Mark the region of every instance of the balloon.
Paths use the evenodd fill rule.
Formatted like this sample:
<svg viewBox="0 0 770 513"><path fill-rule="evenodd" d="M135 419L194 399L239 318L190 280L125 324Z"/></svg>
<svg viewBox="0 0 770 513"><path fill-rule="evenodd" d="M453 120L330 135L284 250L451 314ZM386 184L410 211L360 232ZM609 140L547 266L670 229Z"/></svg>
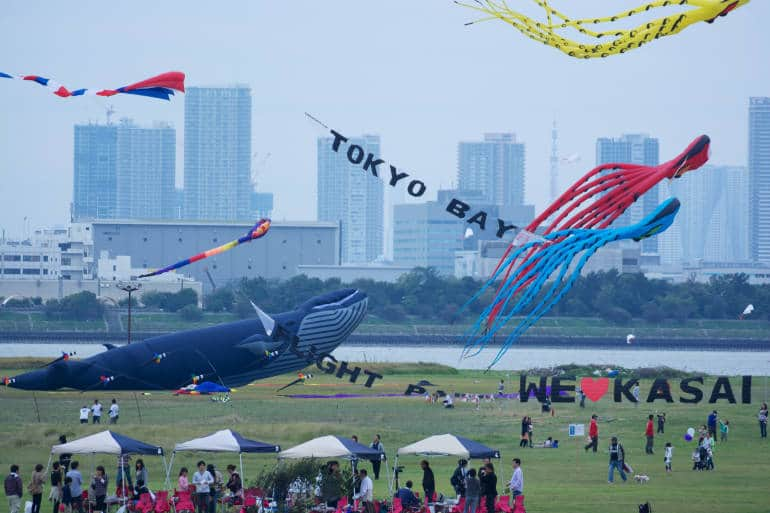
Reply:
<svg viewBox="0 0 770 513"><path fill-rule="evenodd" d="M695 432L695 429L693 427L689 427L687 431L687 434L691 436L691 437L694 436Z"/></svg>
<svg viewBox="0 0 770 513"><path fill-rule="evenodd" d="M693 437L693 436L688 433L689 434L685 434L684 437L685 441L692 441Z"/></svg>

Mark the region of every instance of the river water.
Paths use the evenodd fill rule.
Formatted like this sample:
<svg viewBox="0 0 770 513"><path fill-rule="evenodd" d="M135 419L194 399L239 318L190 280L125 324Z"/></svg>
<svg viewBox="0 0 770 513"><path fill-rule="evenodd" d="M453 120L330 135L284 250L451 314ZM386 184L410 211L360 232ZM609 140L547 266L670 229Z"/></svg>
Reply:
<svg viewBox="0 0 770 513"><path fill-rule="evenodd" d="M609 367L618 366L629 368L665 366L686 371L720 375L747 375L762 376L770 374L770 352L758 351L694 351L654 350L624 347L617 349L514 348L507 352L496 366L495 370L519 370L568 364L597 364ZM394 362L403 363L426 362L441 364L463 369L484 370L496 353L496 348L491 348L476 357L460 360L460 348L456 346L354 345L343 346L333 353L337 359L360 362ZM64 351L77 353L77 357L83 358L104 351L104 347L98 344L2 343L0 347L0 357L58 357Z"/></svg>

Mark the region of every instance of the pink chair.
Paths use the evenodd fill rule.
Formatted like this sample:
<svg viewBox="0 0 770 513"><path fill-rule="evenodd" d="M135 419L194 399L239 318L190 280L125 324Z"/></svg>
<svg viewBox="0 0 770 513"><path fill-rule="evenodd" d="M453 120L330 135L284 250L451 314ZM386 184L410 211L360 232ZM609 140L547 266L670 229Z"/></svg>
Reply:
<svg viewBox="0 0 770 513"><path fill-rule="evenodd" d="M156 494L156 499L154 509L154 513L170 513L171 510L169 502L169 491L158 491Z"/></svg>
<svg viewBox="0 0 770 513"><path fill-rule="evenodd" d="M393 509L392 513L402 513L403 511L403 507L400 499L398 498L394 498L392 502L392 509Z"/></svg>
<svg viewBox="0 0 770 513"><path fill-rule="evenodd" d="M451 513L462 513L464 509L465 505L465 497L461 496L459 500L457 505L456 505L451 509Z"/></svg>
<svg viewBox="0 0 770 513"><path fill-rule="evenodd" d="M137 512L144 513L149 513L153 512L154 506L150 493L144 493L140 495L140 498L135 507Z"/></svg>
<svg viewBox="0 0 770 513"><path fill-rule="evenodd" d="M512 509L509 505L510 500L510 496L506 495L504 496L498 496L495 506L495 510L500 512L507 513L512 513Z"/></svg>
<svg viewBox="0 0 770 513"><path fill-rule="evenodd" d="M524 495L519 495L515 497L513 512L514 513L526 513L526 511L524 505Z"/></svg>
<svg viewBox="0 0 770 513"><path fill-rule="evenodd" d="M174 508L175 512L188 512L192 513L195 511L195 507L192 501L190 492L179 491L175 493L176 499L174 504Z"/></svg>
<svg viewBox="0 0 770 513"><path fill-rule="evenodd" d="M341 513L348 504L348 500L347 496L341 498L338 502L336 513ZM357 510L357 507L353 508Z"/></svg>

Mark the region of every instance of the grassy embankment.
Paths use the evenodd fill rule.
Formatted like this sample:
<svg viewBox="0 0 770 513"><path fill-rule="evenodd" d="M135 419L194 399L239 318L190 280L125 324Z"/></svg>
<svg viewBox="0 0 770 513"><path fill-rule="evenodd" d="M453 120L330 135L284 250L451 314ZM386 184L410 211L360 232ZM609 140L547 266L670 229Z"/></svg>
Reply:
<svg viewBox="0 0 770 513"><path fill-rule="evenodd" d="M717 403L719 415L730 420L730 441L716 446L716 472L692 472L690 460L692 445L683 441L685 429L703 424L711 407L705 401L698 405L680 404L677 382L673 379L675 403L634 404L612 402L612 393L581 410L576 404L555 404L556 416L542 416L538 403L502 400L482 404L479 412L470 404L459 402L454 410L447 410L414 397L347 399L343 400L295 399L276 395L275 390L293 379L293 374L266 380L238 390L229 404L212 403L207 397L175 397L167 393L138 394L95 391L83 394L75 392L37 393L0 389L0 468L5 472L10 462L20 463L26 484L33 464L46 461L50 447L63 432L71 439L105 429L109 426L78 425L78 409L98 397L104 404L116 396L122 408L118 432L172 449L174 443L230 426L248 437L289 446L323 434L357 435L364 441L381 432L391 466L397 448L432 434L449 432L468 436L501 450L503 458L497 465L502 484L510 478L510 459L516 455L523 460L527 509L544 513L614 513L636 511L636 505L649 499L659 512L692 513L717 510L738 513L768 512L767 497L770 481L770 440L759 440L756 414L764 392L762 378L755 379L752 405ZM383 373L385 378L370 390L319 373L310 381L282 392L287 394L380 393L402 393L408 384L425 378L447 391L493 393L500 378L506 379L507 390L518 390L518 375L496 372L459 371L434 365L380 365L365 366ZM607 485L607 445L610 435L619 435L634 469L651 477L649 485L623 484ZM600 453L587 455L582 448L583 440L569 440L566 426L575 422L587 424L592 411L600 415ZM551 436L560 440L561 449L518 449L521 415L534 416L536 441ZM658 410L667 412L666 434L656 437L656 455L644 456L644 425L647 414ZM449 478L456 459L436 457L432 459L439 490L450 494ZM247 482L263 467L276 464L273 455L243 457ZM422 480L417 457L404 457L399 461L406 467L402 479ZM40 363L30 360L0 361L0 375L12 375L19 369ZM663 472L663 445L667 440L674 443L674 472L668 476ZM155 457L146 457L154 489L162 486L161 464ZM201 454L181 454L177 456L173 476L182 464L191 468ZM234 454L205 454L220 468L238 459ZM115 458L96 456L94 462L103 464L114 477ZM383 497L388 493L384 477L375 482L376 495ZM707 398L711 392L712 378L702 387ZM642 394L645 398L651 381L642 381ZM90 471L91 457L82 457L86 472ZM740 381L733 379L734 391L739 394ZM1 501L0 512L7 511L7 504ZM42 421L38 423L35 402Z"/></svg>

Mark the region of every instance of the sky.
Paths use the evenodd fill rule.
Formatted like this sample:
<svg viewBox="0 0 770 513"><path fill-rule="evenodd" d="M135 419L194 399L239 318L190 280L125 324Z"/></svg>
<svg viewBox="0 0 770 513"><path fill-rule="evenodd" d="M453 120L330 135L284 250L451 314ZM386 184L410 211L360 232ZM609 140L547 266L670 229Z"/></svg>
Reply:
<svg viewBox="0 0 770 513"><path fill-rule="evenodd" d="M303 116L306 110L346 135L373 133L381 135L383 158L426 182L430 195L457 182L457 141L482 139L484 132L511 131L526 145L526 200L542 209L548 200L551 123L558 121L561 155L581 154L581 162L561 166L560 189L594 166L595 138L643 131L661 139L661 160L672 158L700 133L712 137L712 163L746 165L749 96L770 96L770 31L766 31L770 1L756 0L711 24L701 23L626 54L598 60L577 60L526 38L499 20L464 27L477 14L448 0L299 0L293 1L163 2L140 0L125 3L6 0L0 4L0 72L48 76L70 87L114 88L169 70L185 71L188 86L250 84L253 96L252 152L259 154L259 189L276 194L274 219L315 220L316 211L316 138L325 133ZM29 228L67 223L72 195L74 124L105 119L106 106L114 106L116 120L125 116L141 123L169 121L177 128L177 185L183 182L184 99L180 95L168 102L130 97L60 99L32 83L0 79L0 228L17 237ZM550 3L570 14L582 17L602 15L641 4L641 0L554 0ZM511 5L530 4L529 0L508 0Z"/></svg>

